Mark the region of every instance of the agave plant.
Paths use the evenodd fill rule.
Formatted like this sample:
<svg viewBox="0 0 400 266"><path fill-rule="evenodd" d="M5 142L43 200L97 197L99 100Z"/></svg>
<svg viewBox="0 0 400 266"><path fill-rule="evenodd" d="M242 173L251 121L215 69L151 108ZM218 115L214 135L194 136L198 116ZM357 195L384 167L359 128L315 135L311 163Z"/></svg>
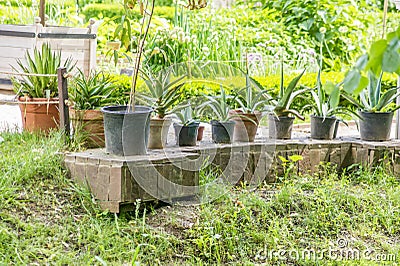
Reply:
<svg viewBox="0 0 400 266"><path fill-rule="evenodd" d="M196 122L193 109L190 104L186 106L178 111L175 112L175 114L183 126L187 126L195 122Z"/></svg>
<svg viewBox="0 0 400 266"><path fill-rule="evenodd" d="M185 84L184 80L186 76L182 76L177 78L171 81L171 73L170 69L165 71L159 71L157 76L153 75L150 71L142 71L142 75L149 91L149 93L143 93L136 95L139 100L152 107L159 118L163 118L167 115L171 114L175 111L177 107L177 103L180 96L179 89Z"/></svg>
<svg viewBox="0 0 400 266"><path fill-rule="evenodd" d="M339 106L340 96L340 87L342 83L337 84L331 83L333 82L328 81L322 85L321 78L321 68L320 68L317 75L317 80L316 87L310 91L312 98L312 102L303 108L311 107L314 111L314 115L324 118L334 116L338 114L345 114L347 115L353 112L347 108Z"/></svg>
<svg viewBox="0 0 400 266"><path fill-rule="evenodd" d="M239 91L238 96L234 98L238 104L243 112L249 114L253 113L263 105L267 103L272 99L268 93L266 89L263 88L263 86L253 79L246 73L246 87ZM255 85L255 91L252 86L252 84Z"/></svg>
<svg viewBox="0 0 400 266"><path fill-rule="evenodd" d="M61 51L52 51L52 50L49 44L43 44L41 49L35 47L32 56L28 51L25 55L26 64L19 59L17 61L18 67L13 67L13 71L29 74L57 74L57 69L62 66L66 68L68 73L75 67L76 63L74 63L72 57L67 58L65 62L61 65ZM27 76L23 76L20 78L11 78L16 93L19 95L25 95L36 98L52 97L56 97L58 93L57 77L53 76L40 76L31 75Z"/></svg>
<svg viewBox="0 0 400 266"><path fill-rule="evenodd" d="M78 75L73 81L69 89L69 95L72 102L75 110L92 110L112 104L118 100L114 97L112 97L112 93L116 87L109 76L106 75L102 72L93 72L86 77L84 73L80 69Z"/></svg>
<svg viewBox="0 0 400 266"><path fill-rule="evenodd" d="M373 71L369 70L368 73L368 85L363 89L359 92L356 90L351 91L351 93L343 94L344 97L360 109L367 112L373 112L394 111L400 108L400 106L398 105L390 108L389 105L394 102L396 98L400 95L400 92L397 91L397 87L392 88L382 93L382 80L383 72L380 73L379 77L375 75Z"/></svg>
<svg viewBox="0 0 400 266"><path fill-rule="evenodd" d="M278 99L274 99L270 96L268 100L270 104L270 109L276 116L281 117L289 116L290 113L302 120L306 119L296 110L292 109L291 110L291 106L296 97L300 95L309 90L309 88L298 89L296 90L299 81L305 72L305 68L297 77L293 78L287 87L284 86L284 81L283 64L281 64L281 73L280 88L279 92ZM262 85L252 78L250 78L251 82L262 91L266 91L265 90Z"/></svg>
<svg viewBox="0 0 400 266"><path fill-rule="evenodd" d="M221 84L220 89L220 95L216 96L203 95L208 100L200 106L200 110L205 110L203 109L209 108L211 109L216 119L221 122L225 122L229 120L231 116L229 113L230 109L231 109L228 103L227 104L228 99L232 99L232 96L228 95L226 95L226 93L224 89Z"/></svg>

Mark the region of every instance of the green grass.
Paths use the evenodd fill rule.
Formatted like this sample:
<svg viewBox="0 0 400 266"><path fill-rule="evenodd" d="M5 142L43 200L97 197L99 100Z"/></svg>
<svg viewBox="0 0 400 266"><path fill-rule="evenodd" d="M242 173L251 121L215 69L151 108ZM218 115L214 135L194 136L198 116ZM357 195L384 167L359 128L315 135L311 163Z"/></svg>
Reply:
<svg viewBox="0 0 400 266"><path fill-rule="evenodd" d="M249 191L244 188L236 188L213 202L198 206L166 206L158 208L144 207L138 201L136 211L117 216L100 210L93 201L88 191L75 185L66 175L59 152L64 149L60 134L54 133L49 138L25 133L21 134L1 133L4 140L0 146L0 265L39 263L39 264L130 265L140 261L143 265L190 264L221 264L248 265L265 263L269 265L285 264L306 265L374 265L371 261L364 259L360 261L352 260L339 261L326 257L317 261L293 257L294 251L313 250L320 252L324 250L338 251L338 239L345 239L349 245L345 248L359 251L374 250L374 254L392 254L398 260L386 262L389 266L400 262L400 185L397 179L385 171L385 164L373 170L356 167L340 175L330 166L322 166L319 174L298 176L290 172L278 178L279 182L274 184L266 184L257 190ZM270 255L272 251L285 250L292 252L292 257L287 254L282 256Z"/></svg>

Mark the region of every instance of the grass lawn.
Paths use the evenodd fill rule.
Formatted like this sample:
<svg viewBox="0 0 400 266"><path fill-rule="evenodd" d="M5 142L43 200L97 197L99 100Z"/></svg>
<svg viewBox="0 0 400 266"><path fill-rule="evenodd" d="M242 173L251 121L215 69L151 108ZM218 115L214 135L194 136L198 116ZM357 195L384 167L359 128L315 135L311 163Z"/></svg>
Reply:
<svg viewBox="0 0 400 266"><path fill-rule="evenodd" d="M250 265L256 264L275 265L279 264L304 265L380 265L384 262L389 265L400 263L400 185L397 179L384 171L384 166L371 170L356 167L339 175L330 166L323 166L319 175L296 176L293 172L278 178L278 183L265 185L254 192L243 188L236 188L213 202L197 206L180 206L144 207L138 202L136 211L117 216L100 210L93 201L88 191L75 185L66 175L59 152L64 149L59 133L47 138L25 133L19 134L1 133L3 140L0 145L0 265L48 264L121 265L219 264Z"/></svg>

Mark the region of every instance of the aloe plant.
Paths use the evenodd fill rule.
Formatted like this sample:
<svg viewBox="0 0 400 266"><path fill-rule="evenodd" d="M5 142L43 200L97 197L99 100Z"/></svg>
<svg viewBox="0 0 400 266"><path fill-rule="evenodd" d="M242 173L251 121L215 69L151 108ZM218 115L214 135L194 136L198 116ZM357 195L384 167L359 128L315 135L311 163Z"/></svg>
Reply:
<svg viewBox="0 0 400 266"><path fill-rule="evenodd" d="M178 108L177 103L180 96L179 89L185 84L184 80L186 76L182 76L172 81L170 75L172 71L169 70L165 71L159 71L156 77L151 71L142 71L142 75L149 91L149 93L142 93L137 95L138 99L148 105L152 107L159 118L163 118L167 115L171 114Z"/></svg>
<svg viewBox="0 0 400 266"><path fill-rule="evenodd" d="M112 93L116 87L113 83L110 77L101 72L93 72L86 77L84 73L80 69L77 77L73 79L71 86L69 88L69 92L70 100L72 100L74 109L79 110L91 110L106 106L114 103L118 100L114 97L112 97Z"/></svg>
<svg viewBox="0 0 400 266"><path fill-rule="evenodd" d="M19 59L17 61L18 67L13 67L13 71L29 74L42 74L46 75L51 74L57 74L57 69L62 66L66 68L68 73L75 67L76 63L73 63L72 57L67 58L65 62L61 65L61 51L52 51L50 45L46 43L42 45L41 49L35 47L32 55L27 51L25 55L26 63L25 63ZM15 92L19 95L25 95L36 98L55 97L58 95L57 77L49 76L21 76L21 78L14 77L11 79L14 87Z"/></svg>
<svg viewBox="0 0 400 266"><path fill-rule="evenodd" d="M228 99L232 99L232 96L228 95L226 95L226 93L224 89L221 84L220 89L220 95L216 96L203 95L208 100L200 106L201 111L208 108L211 109L216 119L217 120L221 122L225 122L229 120L231 117L229 113L230 109L231 109L228 103L227 102Z"/></svg>

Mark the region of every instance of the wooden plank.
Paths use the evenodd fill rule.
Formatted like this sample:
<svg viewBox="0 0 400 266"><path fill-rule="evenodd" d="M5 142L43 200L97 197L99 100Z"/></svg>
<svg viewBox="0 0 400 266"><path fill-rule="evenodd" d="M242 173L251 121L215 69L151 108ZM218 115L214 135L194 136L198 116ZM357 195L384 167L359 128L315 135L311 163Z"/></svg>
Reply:
<svg viewBox="0 0 400 266"><path fill-rule="evenodd" d="M6 47L17 47L31 49L35 46L36 42L35 39L31 38L21 38L4 36L0 36L0 42L1 46Z"/></svg>
<svg viewBox="0 0 400 266"><path fill-rule="evenodd" d="M55 49L63 49L80 50L80 49L84 50L88 50L89 42L89 40L85 40L77 39L79 40L73 39L38 39L37 42L38 45L42 45L44 43L49 43L52 48Z"/></svg>
<svg viewBox="0 0 400 266"><path fill-rule="evenodd" d="M30 32L35 33L36 31L36 25L18 25L4 24L0 24L0 30L14 31L21 32Z"/></svg>
<svg viewBox="0 0 400 266"><path fill-rule="evenodd" d="M69 112L69 108L66 103L67 103L68 99L68 91L67 78L63 76L65 75L67 71L66 68L60 68L57 70L58 76L58 93L59 101L60 123L60 129L64 130L64 134L69 138L70 134L70 125Z"/></svg>
<svg viewBox="0 0 400 266"><path fill-rule="evenodd" d="M42 31L40 32L45 33L53 33L72 34L85 34L89 33L89 29L87 28L78 28L60 27L44 27Z"/></svg>
<svg viewBox="0 0 400 266"><path fill-rule="evenodd" d="M16 47L8 47L2 46L0 43L0 58L23 58L26 52L26 51L30 50L28 48ZM0 63L1 65L1 60Z"/></svg>

